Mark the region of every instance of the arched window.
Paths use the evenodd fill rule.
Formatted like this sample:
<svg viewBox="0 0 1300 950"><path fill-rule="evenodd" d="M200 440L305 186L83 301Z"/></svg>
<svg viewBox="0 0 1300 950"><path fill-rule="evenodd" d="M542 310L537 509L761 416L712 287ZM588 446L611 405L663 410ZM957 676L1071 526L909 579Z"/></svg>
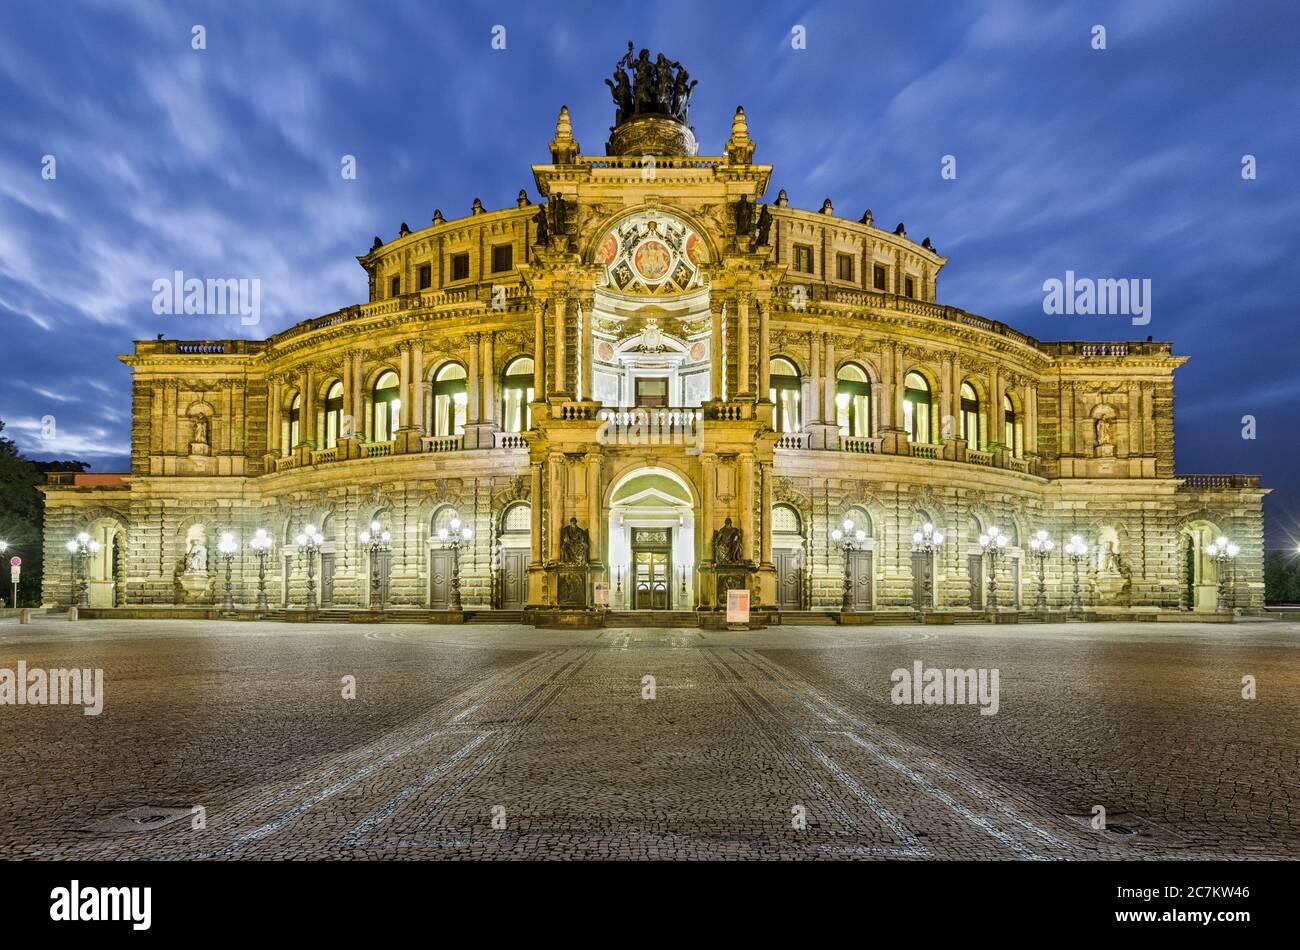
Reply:
<svg viewBox="0 0 1300 950"><path fill-rule="evenodd" d="M327 389L324 405L324 448L332 448L336 446L342 430L343 402L343 385L341 381L336 381Z"/></svg>
<svg viewBox="0 0 1300 950"><path fill-rule="evenodd" d="M1007 448L1015 458L1020 458L1023 454L1021 431L1012 399L1009 395L1004 394L1004 441Z"/></svg>
<svg viewBox="0 0 1300 950"><path fill-rule="evenodd" d="M904 413L904 427L910 442L927 443L931 441L930 431L931 399L930 386L924 377L916 372L908 372L905 378L903 407Z"/></svg>
<svg viewBox="0 0 1300 950"><path fill-rule="evenodd" d="M530 404L535 398L533 358L519 357L510 362L505 369L502 379L502 420L503 432L520 432L531 428L531 415Z"/></svg>
<svg viewBox="0 0 1300 950"><path fill-rule="evenodd" d="M772 510L772 534L797 535L802 534L801 525L801 520L796 509L789 504L776 504Z"/></svg>
<svg viewBox="0 0 1300 950"><path fill-rule="evenodd" d="M301 430L300 420L301 416L301 394L295 394L291 402L288 414L288 438L287 443L284 447L284 455L289 455L300 442Z"/></svg>
<svg viewBox="0 0 1300 950"><path fill-rule="evenodd" d="M981 447L982 440L980 436L980 408L978 395L971 383L963 382L960 389L960 437L966 440L969 449L978 451Z"/></svg>
<svg viewBox="0 0 1300 950"><path fill-rule="evenodd" d="M871 435L871 389L868 376L861 367L850 363L841 367L837 374L836 395L836 412L840 435L847 437L866 437Z"/></svg>
<svg viewBox="0 0 1300 950"><path fill-rule="evenodd" d="M791 361L782 357L775 357L769 363L770 379L769 399L775 404L774 424L777 431L786 432L796 432L801 430L801 383L797 369Z"/></svg>
<svg viewBox="0 0 1300 950"><path fill-rule="evenodd" d="M393 440L400 423L400 395L399 380L397 374L391 371L384 371L377 380L374 386L372 398L373 404L373 440L377 442Z"/></svg>
<svg viewBox="0 0 1300 950"><path fill-rule="evenodd" d="M436 538L440 529L451 533L458 529L452 527L452 522L457 522L457 527L461 526L458 512L453 506L444 504L435 511L432 521L432 527L433 537Z"/></svg>
<svg viewBox="0 0 1300 950"><path fill-rule="evenodd" d="M450 362L443 365L436 374L432 389L433 397L433 425L432 434L436 436L447 436L463 434L465 429L468 399L467 393L466 370L458 363Z"/></svg>
<svg viewBox="0 0 1300 950"><path fill-rule="evenodd" d="M531 532L531 509L529 503L517 502L507 508L502 519L502 534L526 534Z"/></svg>

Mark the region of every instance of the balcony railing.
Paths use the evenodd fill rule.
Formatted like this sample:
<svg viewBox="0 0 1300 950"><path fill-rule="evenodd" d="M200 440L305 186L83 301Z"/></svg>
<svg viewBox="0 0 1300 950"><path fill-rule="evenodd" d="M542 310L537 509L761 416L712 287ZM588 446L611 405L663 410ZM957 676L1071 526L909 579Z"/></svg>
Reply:
<svg viewBox="0 0 1300 950"><path fill-rule="evenodd" d="M1179 490L1188 491L1225 491L1247 489L1258 489L1260 485L1260 476L1256 475L1230 474L1197 474L1193 475L1178 476L1182 482Z"/></svg>
<svg viewBox="0 0 1300 950"><path fill-rule="evenodd" d="M524 449L528 448L528 444L527 440L523 434L515 432L494 432L493 437L494 447L498 449Z"/></svg>
<svg viewBox="0 0 1300 950"><path fill-rule="evenodd" d="M797 433L785 433L780 436L775 444L775 448L780 449L805 449L809 447L810 438L810 434L806 432L799 432Z"/></svg>
<svg viewBox="0 0 1300 950"><path fill-rule="evenodd" d="M931 460L940 460L942 457L942 446L938 444L913 442L910 445L912 456Z"/></svg>
<svg viewBox="0 0 1300 950"><path fill-rule="evenodd" d="M840 449L845 452L871 454L880 454L882 441L881 437L855 437L841 436L839 441Z"/></svg>
<svg viewBox="0 0 1300 950"><path fill-rule="evenodd" d="M993 462L993 452L980 451L968 448L966 452L966 460L971 464L987 466L992 466Z"/></svg>
<svg viewBox="0 0 1300 950"><path fill-rule="evenodd" d="M442 436L431 437L427 436L421 437L421 447L424 452L437 453L459 451L463 448L464 435Z"/></svg>
<svg viewBox="0 0 1300 950"><path fill-rule="evenodd" d="M361 454L363 458L384 457L392 455L394 448L394 441L362 443L361 448Z"/></svg>

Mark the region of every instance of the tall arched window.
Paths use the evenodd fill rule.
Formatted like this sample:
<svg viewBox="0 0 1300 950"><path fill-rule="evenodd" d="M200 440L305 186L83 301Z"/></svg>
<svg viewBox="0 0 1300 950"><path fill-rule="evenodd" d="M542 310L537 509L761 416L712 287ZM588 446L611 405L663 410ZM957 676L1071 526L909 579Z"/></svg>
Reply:
<svg viewBox="0 0 1300 950"><path fill-rule="evenodd" d="M467 394L466 371L459 363L450 362L443 365L436 374L432 389L433 397L433 425L432 434L436 436L447 436L463 434L465 429L468 398Z"/></svg>
<svg viewBox="0 0 1300 950"><path fill-rule="evenodd" d="M836 397L837 422L841 436L850 437L866 437L871 435L871 390L868 376L861 367L850 363L841 367L837 374Z"/></svg>
<svg viewBox="0 0 1300 950"><path fill-rule="evenodd" d="M400 389L398 375L391 371L384 371L377 380L372 391L373 413L373 440L377 442L393 440L400 423Z"/></svg>
<svg viewBox="0 0 1300 950"><path fill-rule="evenodd" d="M1009 395L1004 394L1004 443L1013 456L1018 458L1022 457L1023 449L1021 431L1012 399Z"/></svg>
<svg viewBox="0 0 1300 950"><path fill-rule="evenodd" d="M301 433L301 394L295 394L291 402L288 414L288 437L283 454L287 456L292 453L293 448L299 444Z"/></svg>
<svg viewBox="0 0 1300 950"><path fill-rule="evenodd" d="M342 430L343 400L343 385L341 381L336 381L327 389L324 405L324 448L332 448L336 446Z"/></svg>
<svg viewBox="0 0 1300 950"><path fill-rule="evenodd" d="M772 358L769 365L770 377L769 399L776 405L774 423L777 431L786 432L796 432L801 430L801 381L796 367L790 360L783 357Z"/></svg>
<svg viewBox="0 0 1300 950"><path fill-rule="evenodd" d="M904 413L904 427L910 442L929 443L931 439L930 432L931 396L930 387L925 378L917 372L908 372L905 378L903 407Z"/></svg>
<svg viewBox="0 0 1300 950"><path fill-rule="evenodd" d="M519 357L508 363L502 378L502 420L503 432L520 432L531 428L531 415L530 404L535 398L533 358Z"/></svg>
<svg viewBox="0 0 1300 950"><path fill-rule="evenodd" d="M968 449L979 451L983 440L980 436L981 421L979 397L971 383L963 382L960 389L960 437L966 440Z"/></svg>

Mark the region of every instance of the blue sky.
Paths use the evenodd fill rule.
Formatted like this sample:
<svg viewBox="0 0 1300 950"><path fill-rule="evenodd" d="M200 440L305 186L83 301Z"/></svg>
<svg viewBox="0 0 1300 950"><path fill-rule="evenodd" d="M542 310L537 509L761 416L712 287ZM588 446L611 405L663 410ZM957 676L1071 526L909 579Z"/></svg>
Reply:
<svg viewBox="0 0 1300 950"><path fill-rule="evenodd" d="M476 196L490 209L511 205L520 186L536 200L528 165L545 159L559 105L568 104L584 152L601 153L613 110L603 80L629 39L682 61L698 81L691 116L703 153L720 153L735 105L744 104L758 153L794 206L816 209L830 196L838 214L855 220L870 206L880 227L905 222L911 238L929 237L951 261L939 280L939 300L1007 322L1042 339L1167 339L1192 360L1176 375L1179 472L1258 472L1275 491L1267 505L1271 541L1300 537L1300 491L1292 486L1297 440L1300 213L1300 10L1290 2L888 3L745 4L649 3L190 2L12 2L0 9L0 417L25 451L37 457L82 457L100 472L127 468L130 374L114 357L138 338L262 337L297 321L366 299L366 276L354 260L377 234L392 240L402 220L419 229L439 207L448 218L464 215ZM1042 282L1071 270L1083 276L1150 278L1154 302L1150 326L1134 327L1123 317L1044 315ZM263 321L154 315L152 282L178 269L193 277L260 277ZM356 155L357 180L340 177L340 158ZM1257 156L1258 179L1241 179L1244 154ZM940 177L942 155L957 157L957 179ZM1107 50L1091 49L1093 25L1106 26ZM57 178L42 180L42 156L56 156ZM206 50L191 49L193 25L206 27ZM1258 438L1240 437L1245 414L1257 418ZM491 49L493 26L506 27L506 50ZM806 28L807 49L792 49L793 26ZM55 416L55 438L41 439L41 418Z"/></svg>

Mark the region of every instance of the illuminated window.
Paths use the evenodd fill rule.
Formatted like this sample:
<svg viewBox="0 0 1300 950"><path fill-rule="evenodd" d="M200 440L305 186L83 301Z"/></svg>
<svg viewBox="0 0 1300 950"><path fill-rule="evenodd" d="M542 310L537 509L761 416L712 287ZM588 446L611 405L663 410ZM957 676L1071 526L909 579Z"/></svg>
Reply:
<svg viewBox="0 0 1300 950"><path fill-rule="evenodd" d="M343 406L343 385L341 381L335 381L327 391L324 404L324 414L325 431L324 448L332 448L337 446L342 426Z"/></svg>
<svg viewBox="0 0 1300 950"><path fill-rule="evenodd" d="M518 357L508 364L503 375L502 384L502 420L503 432L520 432L531 428L530 403L535 399L534 376L534 361L528 357Z"/></svg>
<svg viewBox="0 0 1300 950"><path fill-rule="evenodd" d="M1018 458L1022 457L1023 451L1021 429L1012 400L1009 395L1004 395L1004 443L1014 456Z"/></svg>
<svg viewBox="0 0 1300 950"><path fill-rule="evenodd" d="M283 455L291 454L292 449L299 444L301 435L300 419L301 415L301 394L295 394L290 405L288 416L288 437L287 442L283 447Z"/></svg>
<svg viewBox="0 0 1300 950"><path fill-rule="evenodd" d="M400 393L398 375L390 370L380 374L372 392L373 412L373 440L379 442L393 440L400 423Z"/></svg>
<svg viewBox="0 0 1300 950"><path fill-rule="evenodd" d="M931 395L928 382L919 373L909 372L905 378L903 409L904 409L904 427L910 442L930 443L930 433Z"/></svg>
<svg viewBox="0 0 1300 950"><path fill-rule="evenodd" d="M789 359L778 357L771 360L769 366L769 398L775 405L774 424L777 431L786 432L797 432L801 430L801 381L796 367Z"/></svg>
<svg viewBox="0 0 1300 950"><path fill-rule="evenodd" d="M841 367L837 374L835 402L837 423L842 437L866 437L871 435L871 390L869 378L861 367L851 363Z"/></svg>
<svg viewBox="0 0 1300 950"><path fill-rule="evenodd" d="M960 437L966 440L968 449L978 451L984 441L981 437L981 422L980 407L978 395L972 386L968 383L962 383L960 390Z"/></svg>
<svg viewBox="0 0 1300 950"><path fill-rule="evenodd" d="M450 362L443 365L436 374L432 389L433 397L433 421L432 434L436 436L447 436L464 434L468 403L466 371L459 363Z"/></svg>

